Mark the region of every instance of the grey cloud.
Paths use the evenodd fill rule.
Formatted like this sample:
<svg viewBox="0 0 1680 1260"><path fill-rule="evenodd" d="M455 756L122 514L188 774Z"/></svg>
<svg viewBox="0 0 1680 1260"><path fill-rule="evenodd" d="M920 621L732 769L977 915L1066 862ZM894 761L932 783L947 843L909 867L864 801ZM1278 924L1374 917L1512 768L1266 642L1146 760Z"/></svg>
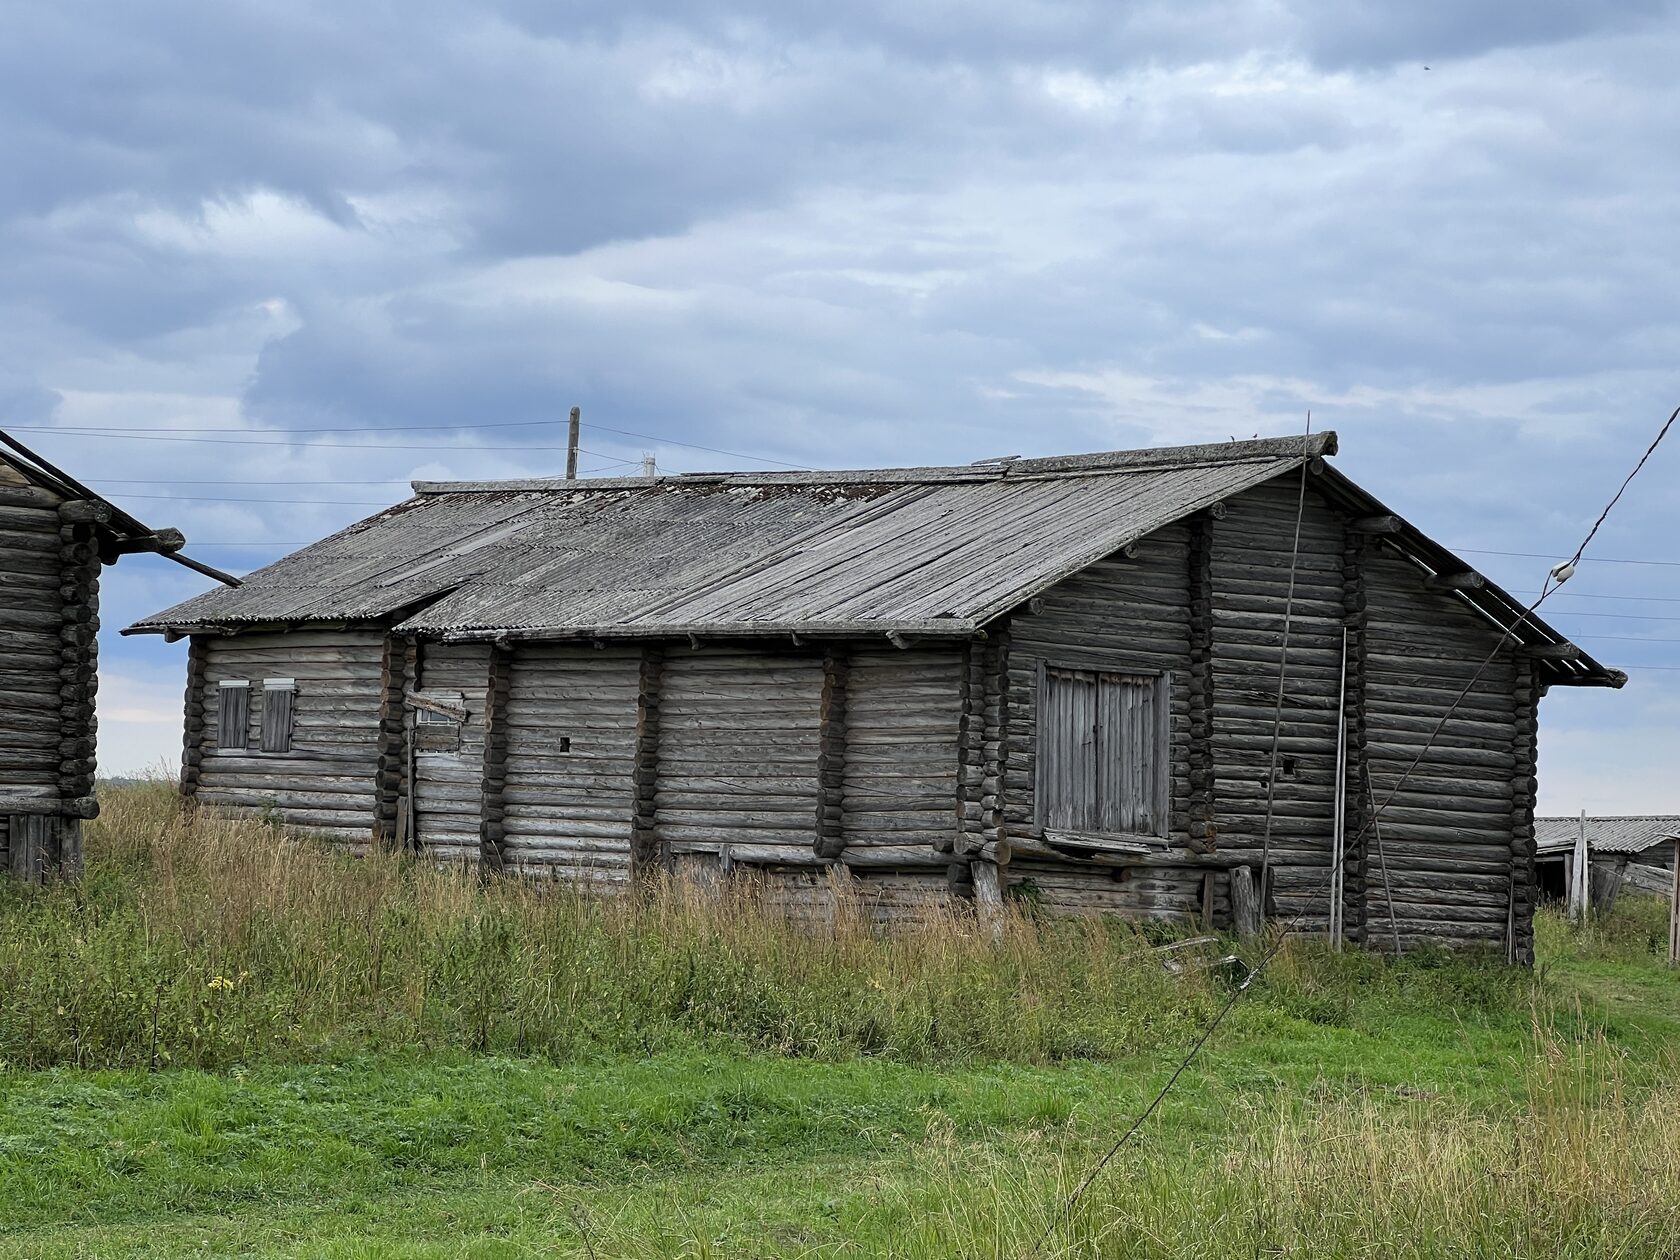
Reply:
<svg viewBox="0 0 1680 1260"><path fill-rule="evenodd" d="M1421 0L1417 3L1388 3L1383 0L1298 0L1289 7L1299 24L1301 43L1319 63L1331 66L1387 66L1405 62L1436 64L1479 55L1498 48L1521 48L1562 42L1591 34L1635 28L1669 9L1666 0L1634 0L1613 4L1582 4L1569 0L1484 0L1473 5L1450 0Z"/></svg>

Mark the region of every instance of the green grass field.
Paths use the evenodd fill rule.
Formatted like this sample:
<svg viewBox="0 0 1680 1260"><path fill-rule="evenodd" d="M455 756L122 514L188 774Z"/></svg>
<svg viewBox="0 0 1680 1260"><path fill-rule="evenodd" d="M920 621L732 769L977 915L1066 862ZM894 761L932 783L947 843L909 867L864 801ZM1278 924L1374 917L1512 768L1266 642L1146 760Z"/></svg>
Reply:
<svg viewBox="0 0 1680 1260"><path fill-rule="evenodd" d="M1479 960L1380 960L1290 945L1142 1133L1065 1217L1065 1195L1159 1085L1229 989L1217 971L1165 972L1147 937L1124 925L1018 922L994 945L955 917L882 941L845 910L821 933L787 928L739 897L721 906L673 889L643 905L588 902L558 894L284 844L259 823L176 819L168 792L143 787L109 792L82 884L0 897L0 1256L654 1257L863 1256L1673 1256L1680 1245L1680 980L1656 955L1667 907L1631 902L1610 921L1579 931L1547 914L1533 976Z"/></svg>

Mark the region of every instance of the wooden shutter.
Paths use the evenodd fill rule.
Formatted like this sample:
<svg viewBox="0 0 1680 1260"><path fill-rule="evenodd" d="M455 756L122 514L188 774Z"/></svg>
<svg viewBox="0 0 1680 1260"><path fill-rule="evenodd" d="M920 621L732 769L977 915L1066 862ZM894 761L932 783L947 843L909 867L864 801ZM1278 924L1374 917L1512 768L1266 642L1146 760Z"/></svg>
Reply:
<svg viewBox="0 0 1680 1260"><path fill-rule="evenodd" d="M295 689L295 681L291 679L266 679L263 686L264 697L261 738L261 749L265 752L287 752L291 750Z"/></svg>
<svg viewBox="0 0 1680 1260"><path fill-rule="evenodd" d="M247 747L250 685L247 680L226 680L218 683L217 748L242 750Z"/></svg>
<svg viewBox="0 0 1680 1260"><path fill-rule="evenodd" d="M1070 669L1046 665L1041 676L1038 720L1037 815L1041 826L1050 830L1141 836L1166 836L1170 806L1169 694L1166 676Z"/></svg>
<svg viewBox="0 0 1680 1260"><path fill-rule="evenodd" d="M1098 763L1098 700L1095 674L1046 666L1041 679L1038 748L1038 812L1042 825L1051 830L1095 831Z"/></svg>
<svg viewBox="0 0 1680 1260"><path fill-rule="evenodd" d="M1158 797L1159 770L1169 752L1161 745L1161 681L1159 676L1105 673L1098 676L1098 754L1100 771L1096 830L1132 835L1165 835L1164 803Z"/></svg>

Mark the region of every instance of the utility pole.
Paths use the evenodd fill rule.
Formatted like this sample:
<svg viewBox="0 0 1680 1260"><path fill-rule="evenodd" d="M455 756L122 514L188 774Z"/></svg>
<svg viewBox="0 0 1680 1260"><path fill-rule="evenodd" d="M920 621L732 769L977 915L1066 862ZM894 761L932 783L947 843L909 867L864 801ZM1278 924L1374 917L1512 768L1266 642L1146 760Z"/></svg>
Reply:
<svg viewBox="0 0 1680 1260"><path fill-rule="evenodd" d="M1586 836L1586 814L1583 809L1580 816L1578 833L1570 867L1568 911L1572 921L1580 922L1586 918L1590 887L1590 856Z"/></svg>
<svg viewBox="0 0 1680 1260"><path fill-rule="evenodd" d="M649 452L643 452L641 460L643 478L653 479L658 475L655 455Z"/></svg>
<svg viewBox="0 0 1680 1260"><path fill-rule="evenodd" d="M1674 871L1671 901L1669 954L1668 960L1671 966L1680 965L1680 836L1673 841L1673 859Z"/></svg>
<svg viewBox="0 0 1680 1260"><path fill-rule="evenodd" d="M577 475L578 450L580 437L581 408L574 405L570 410L567 452L567 459L565 476L566 480L575 480Z"/></svg>

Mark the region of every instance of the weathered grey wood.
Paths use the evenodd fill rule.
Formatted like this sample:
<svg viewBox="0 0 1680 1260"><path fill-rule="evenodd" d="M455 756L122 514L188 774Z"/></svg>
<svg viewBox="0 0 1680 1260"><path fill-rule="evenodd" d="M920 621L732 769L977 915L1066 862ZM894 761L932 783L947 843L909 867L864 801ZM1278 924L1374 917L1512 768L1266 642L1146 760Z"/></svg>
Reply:
<svg viewBox="0 0 1680 1260"><path fill-rule="evenodd" d="M1252 866L1231 868L1231 926L1241 941L1250 941L1259 934L1263 916L1260 906L1260 889L1256 886Z"/></svg>
<svg viewBox="0 0 1680 1260"><path fill-rule="evenodd" d="M1582 649L1573 643L1565 642L1550 644L1538 644L1523 646L1516 649L1516 654L1534 660L1558 660L1563 661L1578 660L1585 655Z"/></svg>
<svg viewBox="0 0 1680 1260"><path fill-rule="evenodd" d="M1197 851L1212 851L1218 844L1215 761L1213 747L1213 677L1214 593L1211 564L1214 521L1226 516L1226 512L1201 514L1190 520L1189 573L1189 655L1187 675L1188 709L1188 744L1185 754L1189 793L1188 844Z"/></svg>
<svg viewBox="0 0 1680 1260"><path fill-rule="evenodd" d="M848 737L847 690L849 658L843 647L828 648L823 657L823 675L819 714L817 799L814 832L814 849L818 856L831 859L839 856L847 842L844 814L847 742Z"/></svg>
<svg viewBox="0 0 1680 1260"><path fill-rule="evenodd" d="M485 728L483 754L479 843L480 870L490 876L504 871L505 810L504 799L507 777L507 764L510 741L507 708L513 668L513 656L510 648L496 647L490 653L485 708Z"/></svg>
<svg viewBox="0 0 1680 1260"><path fill-rule="evenodd" d="M659 645L648 644L642 648L636 703L635 743L631 819L630 871L634 880L649 881L663 864L657 793L662 737L662 684L666 655Z"/></svg>
<svg viewBox="0 0 1680 1260"><path fill-rule="evenodd" d="M1000 883L999 868L993 863L982 860L971 863L970 867L976 913L981 930L989 939L998 940L1003 936L1005 922L1004 902Z"/></svg>
<svg viewBox="0 0 1680 1260"><path fill-rule="evenodd" d="M1479 573L1467 570L1457 572L1432 575L1425 578L1425 585L1428 589L1442 591L1465 590L1479 590L1486 586L1486 579Z"/></svg>
<svg viewBox="0 0 1680 1260"><path fill-rule="evenodd" d="M217 719L218 749L243 750L247 748L247 731L251 689L249 680L219 683Z"/></svg>
<svg viewBox="0 0 1680 1260"><path fill-rule="evenodd" d="M1375 515L1350 519L1348 526L1349 530L1356 534L1386 535L1399 534L1403 528L1403 523L1399 517L1392 515Z"/></svg>
<svg viewBox="0 0 1680 1260"><path fill-rule="evenodd" d="M294 689L290 687L271 687L265 683L262 689L262 704L260 750L266 753L284 753L290 750L292 737Z"/></svg>

